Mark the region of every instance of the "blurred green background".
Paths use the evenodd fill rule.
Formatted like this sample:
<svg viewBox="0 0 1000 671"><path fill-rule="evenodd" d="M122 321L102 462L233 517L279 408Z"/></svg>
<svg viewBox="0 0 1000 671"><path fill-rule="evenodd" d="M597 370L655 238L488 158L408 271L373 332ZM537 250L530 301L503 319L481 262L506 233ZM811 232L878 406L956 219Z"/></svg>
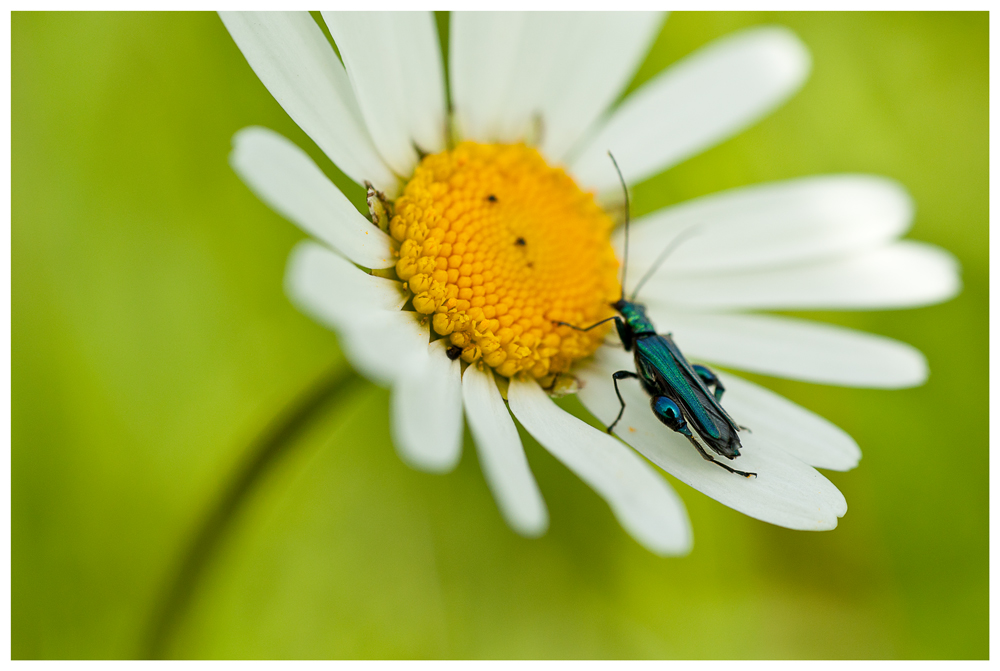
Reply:
<svg viewBox="0 0 1000 671"><path fill-rule="evenodd" d="M818 173L867 172L893 176L909 188L919 207L911 237L945 246L961 259L965 290L950 303L918 310L809 316L905 340L927 353L932 375L926 386L904 391L853 390L757 378L851 432L865 453L859 469L828 475L845 493L851 509L834 532L798 533L749 519L672 480L687 504L695 533L695 551L685 558L657 558L625 535L601 499L527 437L525 448L552 515L550 530L540 541L520 538L505 526L485 485L469 436L460 466L448 476L429 476L403 466L388 441L388 393L367 383L322 416L288 455L268 471L224 537L162 650L178 657L979 658L988 657L988 14L678 14L672 15L631 87L717 36L754 24L777 23L793 28L813 52L814 72L803 90L778 112L734 139L634 188L636 214L733 186ZM15 658L131 657L144 654L151 619L192 535L270 418L329 367L344 363L335 336L295 311L281 291L285 257L302 234L254 198L226 165L231 135L246 124L268 125L306 147L359 205L363 200L271 99L213 14L14 14L12 22L12 653Z"/></svg>

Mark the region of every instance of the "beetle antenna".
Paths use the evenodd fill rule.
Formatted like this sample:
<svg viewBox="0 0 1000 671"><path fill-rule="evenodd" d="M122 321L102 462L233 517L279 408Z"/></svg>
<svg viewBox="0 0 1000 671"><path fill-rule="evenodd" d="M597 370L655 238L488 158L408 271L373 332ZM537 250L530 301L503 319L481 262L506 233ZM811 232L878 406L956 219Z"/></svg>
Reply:
<svg viewBox="0 0 1000 671"><path fill-rule="evenodd" d="M630 216L629 211L630 210L628 189L617 162L609 149L608 154L611 159L618 176L620 182L624 193L625 203L625 247L623 257L622 273L620 285L621 287L621 300L625 299L626 274L627 270L629 245L629 220Z"/></svg>
<svg viewBox="0 0 1000 671"><path fill-rule="evenodd" d="M699 233L703 227L708 223L704 222L693 225L685 229L672 240L661 253L654 263L640 280L633 291L630 300L634 302L640 289L652 276L659 268L664 261L685 242Z"/></svg>

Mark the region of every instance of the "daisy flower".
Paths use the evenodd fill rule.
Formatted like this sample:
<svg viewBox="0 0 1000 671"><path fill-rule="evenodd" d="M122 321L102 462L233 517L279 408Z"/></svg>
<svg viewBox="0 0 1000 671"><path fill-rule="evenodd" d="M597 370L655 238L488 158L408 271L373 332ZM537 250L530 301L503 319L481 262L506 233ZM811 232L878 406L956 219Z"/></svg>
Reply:
<svg viewBox="0 0 1000 671"><path fill-rule="evenodd" d="M460 460L464 415L475 441L485 477L506 522L521 535L541 535L549 525L545 503L531 472L513 419L605 499L624 528L647 549L665 555L689 552L693 538L683 503L653 465L748 516L793 529L829 530L846 511L846 499L816 468L847 470L857 465L861 452L850 436L817 415L755 384L723 372L725 410L747 428L737 466L758 476L741 478L703 460L686 439L655 420L646 393L632 380L620 384L627 406L613 437L561 409L551 397L572 390L599 420L610 424L620 408L610 376L635 364L604 326L584 333L554 322L587 325L615 314L623 239L614 229L621 196L609 149L631 184L650 177L734 135L779 105L802 85L811 66L807 50L791 32L777 27L752 28L712 42L664 71L614 106L662 25L661 14L453 13L447 88L434 20L428 13L323 13L340 58L309 13L222 14L222 20L255 73L288 114L351 180L368 187L370 216L360 214L300 148L271 130L253 127L236 134L230 163L260 199L315 238L294 248L287 267L286 291L300 309L336 331L349 362L367 378L391 388L391 430L396 449L407 464L430 471L447 472ZM907 308L943 300L958 292L957 265L943 249L899 239L912 221L913 203L899 184L873 175L818 176L722 192L666 209L632 222L629 278L642 278L668 243L694 225L703 225L641 289L650 318L694 360L776 376L829 384L890 388L920 384L928 375L923 355L903 343L838 327L746 310Z"/></svg>

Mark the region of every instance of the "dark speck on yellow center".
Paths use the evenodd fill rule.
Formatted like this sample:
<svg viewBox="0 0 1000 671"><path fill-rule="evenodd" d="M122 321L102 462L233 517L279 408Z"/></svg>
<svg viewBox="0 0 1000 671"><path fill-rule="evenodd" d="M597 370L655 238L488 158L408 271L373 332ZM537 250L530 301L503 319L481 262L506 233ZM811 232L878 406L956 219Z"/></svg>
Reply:
<svg viewBox="0 0 1000 671"><path fill-rule="evenodd" d="M432 316L433 331L450 339L451 349L469 364L480 359L507 378L522 371L539 379L568 370L574 361L594 353L610 325L584 333L552 323L558 321L586 326L613 314L609 304L619 297L616 259L609 241L613 222L596 203L592 194L582 191L562 169L550 167L535 149L522 145L484 145L466 142L449 151L424 157L396 202L389 233L400 243L396 272L412 293L414 310Z"/></svg>

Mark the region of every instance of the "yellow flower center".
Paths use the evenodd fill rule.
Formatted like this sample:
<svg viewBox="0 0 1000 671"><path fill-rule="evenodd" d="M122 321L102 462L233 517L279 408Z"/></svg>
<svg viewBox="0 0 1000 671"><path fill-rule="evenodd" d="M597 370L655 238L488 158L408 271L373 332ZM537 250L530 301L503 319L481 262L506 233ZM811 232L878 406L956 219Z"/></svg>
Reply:
<svg viewBox="0 0 1000 671"><path fill-rule="evenodd" d="M480 359L507 378L522 371L539 378L567 371L573 362L596 351L608 329L603 326L585 333L552 323L557 320L584 327L613 314L609 304L618 299L617 262L609 240L613 223L590 194L582 191L562 169L550 167L535 149L522 145L485 145L466 141L452 150L424 157L395 204L395 213L390 222L390 234L401 243L396 271L414 295L412 302L415 311L432 316L433 331L450 339L453 353L470 363Z"/></svg>

